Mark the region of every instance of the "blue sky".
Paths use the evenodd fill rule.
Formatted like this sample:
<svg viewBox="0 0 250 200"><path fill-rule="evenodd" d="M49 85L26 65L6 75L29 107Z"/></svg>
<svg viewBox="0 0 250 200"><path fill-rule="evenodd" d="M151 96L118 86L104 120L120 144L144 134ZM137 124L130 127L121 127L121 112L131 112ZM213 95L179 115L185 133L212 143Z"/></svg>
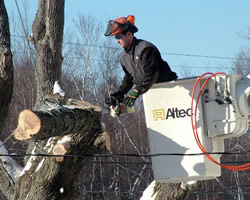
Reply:
<svg viewBox="0 0 250 200"><path fill-rule="evenodd" d="M147 40L155 44L161 52L163 57L172 67L176 71L181 71L183 65L190 66L190 70L200 73L207 71L217 72L220 69L227 72L223 67L229 67L234 60L226 59L205 58L192 55L216 56L221 57L235 57L240 48L249 47L249 41L240 38L237 33L243 32L247 32L250 27L250 0L244 0L178 0L133 0L119 1L109 0L105 1L101 0L65 0L65 26L71 26L72 19L76 19L79 13L92 15L105 24L108 19L114 19L123 16L134 15L136 19L135 23L139 30L135 37ZM17 12L14 0L4 0L8 11ZM31 0L25 0L33 5L34 15L37 7L37 1Z"/></svg>

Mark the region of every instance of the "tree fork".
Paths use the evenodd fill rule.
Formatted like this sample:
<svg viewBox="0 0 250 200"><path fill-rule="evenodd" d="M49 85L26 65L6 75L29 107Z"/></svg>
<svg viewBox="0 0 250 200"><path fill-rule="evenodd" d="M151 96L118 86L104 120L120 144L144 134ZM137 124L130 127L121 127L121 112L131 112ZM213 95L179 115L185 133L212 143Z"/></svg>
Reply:
<svg viewBox="0 0 250 200"><path fill-rule="evenodd" d="M89 103L75 100L69 100L67 106L58 107L48 111L35 111L25 110L20 114L18 124L19 127L15 130L15 134L21 138L28 138L30 137L40 139L36 145L30 145L28 151L34 154L40 153L39 146L43 150L45 154L56 155L54 159L51 157L47 158L31 156L26 162L24 170L21 173L16 183L14 199L16 200L28 198L31 199L37 199L66 200L70 199L74 200L79 199L79 175L83 166L88 163L89 157L83 155L97 153L107 153L107 144L109 144L109 137L107 132L103 130L100 120L101 118L101 108L100 108ZM55 131L56 124L53 120L57 120L57 128L63 132ZM77 156L65 157L63 156L68 154L73 154ZM20 136L20 132L25 135ZM47 140L48 136L51 138Z"/></svg>

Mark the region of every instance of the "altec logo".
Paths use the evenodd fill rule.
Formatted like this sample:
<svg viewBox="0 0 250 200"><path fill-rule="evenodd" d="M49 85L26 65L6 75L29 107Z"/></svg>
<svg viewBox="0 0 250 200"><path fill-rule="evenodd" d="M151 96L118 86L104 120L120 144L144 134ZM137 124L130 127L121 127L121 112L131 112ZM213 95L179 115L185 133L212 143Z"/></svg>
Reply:
<svg viewBox="0 0 250 200"><path fill-rule="evenodd" d="M172 108L168 108L166 111L166 113L164 109L159 109L153 110L153 118L155 121L158 120L163 120L171 118L175 119L178 118L191 117L191 110L190 108L186 109Z"/></svg>

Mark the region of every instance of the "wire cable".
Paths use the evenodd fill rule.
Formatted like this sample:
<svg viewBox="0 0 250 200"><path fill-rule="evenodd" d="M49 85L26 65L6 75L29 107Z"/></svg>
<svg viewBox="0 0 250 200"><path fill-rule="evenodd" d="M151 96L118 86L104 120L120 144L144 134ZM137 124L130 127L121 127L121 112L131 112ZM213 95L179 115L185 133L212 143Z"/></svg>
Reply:
<svg viewBox="0 0 250 200"><path fill-rule="evenodd" d="M191 57L204 58L217 59L234 60L250 60L250 58L239 58L233 57L221 56L205 55L194 54L178 53L165 52L161 52L162 55L179 56ZM89 47L100 48L117 49L118 50L122 48L118 47L108 47L99 45L83 44L75 43L71 42L67 42L62 44L71 45L85 46ZM10 36L14 37L25 38L24 36L12 35Z"/></svg>
<svg viewBox="0 0 250 200"><path fill-rule="evenodd" d="M180 56L193 57L208 58L217 59L221 59L236 60L250 60L249 58L241 58L241 59L233 57L227 57L219 56L203 55L193 54L189 54L173 53L160 53L163 54L175 56Z"/></svg>
<svg viewBox="0 0 250 200"><path fill-rule="evenodd" d="M112 157L148 157L167 156L191 156L210 155L234 155L246 155L250 154L250 151L244 151L242 152L210 152L192 153L166 153L148 154L132 154L134 153L128 154L115 153L109 154L68 154L62 155L56 154L58 155L46 154L10 154L12 155L6 154L0 154L0 156L11 157L27 157L31 156L50 157L101 157L105 158Z"/></svg>

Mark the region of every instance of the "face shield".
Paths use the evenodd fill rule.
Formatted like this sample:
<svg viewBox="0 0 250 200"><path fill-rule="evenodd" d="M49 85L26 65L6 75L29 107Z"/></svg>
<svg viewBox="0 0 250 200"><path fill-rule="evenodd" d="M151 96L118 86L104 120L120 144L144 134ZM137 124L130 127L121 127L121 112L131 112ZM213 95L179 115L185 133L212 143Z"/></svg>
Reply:
<svg viewBox="0 0 250 200"><path fill-rule="evenodd" d="M104 35L106 36L115 35L124 31L127 29L128 29L129 25L127 24L123 24L116 22L118 21L110 20L108 23L107 29Z"/></svg>
<svg viewBox="0 0 250 200"><path fill-rule="evenodd" d="M110 20L108 23L107 29L104 35L106 36L115 35L123 32L127 30L131 31L133 33L137 32L138 30L134 23L135 21L135 20L134 16L130 15L127 17L122 17L118 18L115 20Z"/></svg>

